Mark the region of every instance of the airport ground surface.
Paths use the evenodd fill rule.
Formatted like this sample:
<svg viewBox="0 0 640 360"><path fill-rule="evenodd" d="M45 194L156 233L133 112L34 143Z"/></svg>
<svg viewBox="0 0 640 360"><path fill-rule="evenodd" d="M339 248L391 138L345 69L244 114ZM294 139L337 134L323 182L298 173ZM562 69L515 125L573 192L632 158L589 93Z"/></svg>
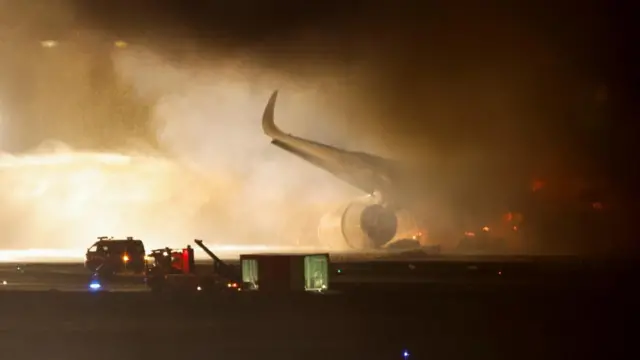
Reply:
<svg viewBox="0 0 640 360"><path fill-rule="evenodd" d="M245 293L213 297L204 295L159 297L147 292L140 278L121 278L112 283L111 292L89 294L87 287L89 276L79 264L0 264L0 281L7 281L0 291L0 355L13 359L100 359L183 358L191 356L225 359L402 359L402 351L406 349L411 353L408 359L585 358L629 358L632 351L632 318L636 308L634 262L563 259L521 259L461 258L425 261L367 262L350 261L333 265L331 287L338 290L339 294L276 297Z"/></svg>

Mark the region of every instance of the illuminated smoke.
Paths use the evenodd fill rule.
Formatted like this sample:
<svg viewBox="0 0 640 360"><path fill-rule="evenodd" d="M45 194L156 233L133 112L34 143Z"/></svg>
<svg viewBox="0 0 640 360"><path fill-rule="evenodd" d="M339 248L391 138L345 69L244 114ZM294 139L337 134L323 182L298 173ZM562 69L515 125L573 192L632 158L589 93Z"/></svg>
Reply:
<svg viewBox="0 0 640 360"><path fill-rule="evenodd" d="M126 38L127 47L96 27L73 24L80 17L67 6L23 6L7 1L7 11L0 14L4 25L0 53L0 146L20 151L0 155L0 248L81 248L90 246L98 235L138 236L150 246L182 246L197 236L212 244L317 245L317 225L322 214L362 194L331 175L269 144L261 129L261 113L272 90L281 89L275 120L284 130L319 141L354 149L379 153L358 125L368 114L352 102L355 84L346 85L346 71L333 69L329 60L298 62L294 57L276 70L263 64L259 54L231 54L210 49L207 63L185 53L178 63L140 46L138 40ZM130 151L104 153L94 149L127 144L132 136L138 145ZM34 152L24 155L21 150L39 144L44 139L62 140L71 146L41 146ZM131 131L127 126L150 127L151 139L141 131ZM120 93L128 86L135 90L126 96ZM307 34L294 40L306 45ZM115 81L109 63L112 59L116 74ZM182 46L168 41L167 47ZM148 103L149 111L141 110Z"/></svg>
<svg viewBox="0 0 640 360"><path fill-rule="evenodd" d="M340 87L334 80L285 81L281 75L266 72L261 77L258 69L240 71L227 63L205 64L189 67L172 66L153 54L134 49L117 52L113 59L120 80L135 87L136 96L153 104L151 126L157 136L160 151L152 154L145 151L119 153L81 152L60 144L45 146L29 154L0 156L0 205L0 234L4 248L86 248L99 236L133 236L143 239L148 247L181 246L195 238L205 239L209 244L232 245L317 246L316 229L320 215L359 193L332 176L271 145L261 129L262 111L271 90L281 88L283 96L277 110L277 120L285 129L320 140L335 143L348 142L339 125L346 115L340 111L339 100L328 106L331 91L338 100Z"/></svg>
<svg viewBox="0 0 640 360"><path fill-rule="evenodd" d="M307 243L315 241L315 227L321 214L342 201L347 201L357 193L330 175L269 144L270 139L261 133L261 115L270 92L276 88L281 89L283 96L277 110L277 120L282 127L304 136L310 136L321 141L339 142L340 118L345 116L338 106L330 106L329 92L341 92L340 86L330 76L324 79L286 79L284 75L265 71L242 62L228 60L182 67L172 66L161 58L150 53L135 49L128 52L118 52L114 58L116 69L124 81L133 84L140 97L155 100L152 124L156 131L159 144L163 149L212 178L221 179L230 186L221 193L213 193L208 207L209 215L201 220L208 225L206 234L218 235L219 241L248 243L265 242L279 245L302 242Z"/></svg>

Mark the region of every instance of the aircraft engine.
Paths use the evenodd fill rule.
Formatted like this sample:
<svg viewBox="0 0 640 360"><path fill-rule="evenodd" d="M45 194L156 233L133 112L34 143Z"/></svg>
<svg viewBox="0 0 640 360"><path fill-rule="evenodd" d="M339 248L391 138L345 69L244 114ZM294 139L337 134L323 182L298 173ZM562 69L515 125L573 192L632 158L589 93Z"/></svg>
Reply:
<svg viewBox="0 0 640 360"><path fill-rule="evenodd" d="M390 242L398 235L405 232L404 228L407 223L404 212L397 212L377 203L371 197L365 197L349 203L326 215L321 219L318 231L318 237L322 244L336 250L368 250L381 248Z"/></svg>

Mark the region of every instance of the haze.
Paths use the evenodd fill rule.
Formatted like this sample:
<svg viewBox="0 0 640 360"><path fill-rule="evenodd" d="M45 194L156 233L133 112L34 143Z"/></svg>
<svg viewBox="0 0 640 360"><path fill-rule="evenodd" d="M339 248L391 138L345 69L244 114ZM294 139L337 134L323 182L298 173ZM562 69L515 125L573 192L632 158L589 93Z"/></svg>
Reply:
<svg viewBox="0 0 640 360"><path fill-rule="evenodd" d="M160 1L32 1L28 2L0 1L0 148L4 153L0 175L4 188L0 218L0 246L11 248L84 248L100 235L137 236L152 246L181 245L195 237L219 244L317 245L316 228L320 215L361 194L330 175L269 145L259 126L262 110L272 89L281 89L276 121L285 131L338 146L412 161L445 184L449 183L438 175L448 171L464 181L467 193L502 198L527 187L533 177L559 177L599 173L608 155L605 145L608 85L599 69L608 59L597 7L585 4L577 21L568 22L574 7L506 7L497 9L469 5L463 9L431 6L424 13L400 4L390 12L362 4L325 1L307 5L258 3L248 8L245 3ZM125 165L104 164L104 156L132 156ZM33 165L63 154L67 165ZM263 21L296 12L279 26ZM92 178L80 192L76 178Z"/></svg>
<svg viewBox="0 0 640 360"><path fill-rule="evenodd" d="M0 180L5 190L1 195L0 236L4 248L88 248L98 235L138 236L151 246L180 245L200 237L211 244L249 244L317 246L316 229L320 215L359 193L329 175L271 147L260 126L261 113L270 92L275 88L282 89L285 101L279 112L284 127L325 141L367 147L352 140L340 125L345 113L343 88L330 71L302 79L242 63L243 59L224 55L217 61L188 60L172 63L142 46L131 44L125 48L103 43L98 33L76 40L61 41L49 48L23 34L21 41L11 41L17 48L1 50L4 61L23 73L12 78L4 74L4 97L16 103L3 109L2 138L6 149L46 137L53 138L31 150L6 153L0 159ZM96 73L96 61L106 62L106 69L113 68L113 75ZM87 50L97 51L104 59L87 54ZM21 77L26 73L36 73L30 78Z"/></svg>

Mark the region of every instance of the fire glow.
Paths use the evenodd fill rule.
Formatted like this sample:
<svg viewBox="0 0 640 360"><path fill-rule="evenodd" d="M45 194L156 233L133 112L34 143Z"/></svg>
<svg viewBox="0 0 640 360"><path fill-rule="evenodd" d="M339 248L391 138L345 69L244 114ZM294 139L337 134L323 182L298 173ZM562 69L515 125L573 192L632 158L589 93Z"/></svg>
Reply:
<svg viewBox="0 0 640 360"><path fill-rule="evenodd" d="M147 237L154 240L159 246L185 239L205 204L210 199L210 195L224 188L225 184L173 161L159 157L138 156L110 153L84 153L64 151L48 154L35 154L22 156L0 155L0 182L4 190L0 194L0 201L3 210L0 214L0 230L2 234L2 247L13 249L37 248L66 249L88 246L100 235L134 235L141 238Z"/></svg>

